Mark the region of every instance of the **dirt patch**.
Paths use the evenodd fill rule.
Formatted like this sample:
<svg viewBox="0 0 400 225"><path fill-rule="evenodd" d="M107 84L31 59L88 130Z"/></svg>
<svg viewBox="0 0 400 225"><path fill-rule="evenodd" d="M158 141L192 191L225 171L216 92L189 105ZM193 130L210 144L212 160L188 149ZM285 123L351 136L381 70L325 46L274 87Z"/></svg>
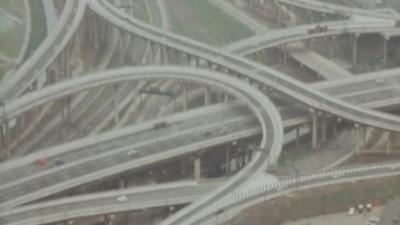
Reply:
<svg viewBox="0 0 400 225"><path fill-rule="evenodd" d="M395 177L367 181L363 181L313 189L306 191L294 193L289 196L280 197L257 205L245 210L232 220L225 225L246 225L250 224L265 225L273 225L280 224L287 221L292 221L304 218L313 217L324 214L328 214L346 211L349 207L357 204L370 202L376 205L381 205L388 199L400 194L400 176Z"/></svg>

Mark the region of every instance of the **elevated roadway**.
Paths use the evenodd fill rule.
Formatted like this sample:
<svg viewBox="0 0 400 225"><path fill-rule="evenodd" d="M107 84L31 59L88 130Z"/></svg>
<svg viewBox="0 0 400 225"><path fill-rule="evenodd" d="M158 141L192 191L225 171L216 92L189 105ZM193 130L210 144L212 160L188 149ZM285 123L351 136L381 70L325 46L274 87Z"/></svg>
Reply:
<svg viewBox="0 0 400 225"><path fill-rule="evenodd" d="M350 8L345 6L334 4L319 1L315 0L278 0L279 3L309 10L318 12L329 13L334 15L338 15L350 17L372 18L370 17L384 20L393 21L400 19L399 15L396 15L369 10L354 8Z"/></svg>
<svg viewBox="0 0 400 225"><path fill-rule="evenodd" d="M64 10L54 31L49 33L48 37L44 41L35 52L14 74L10 76L0 84L0 100L6 102L16 98L26 91L32 84L35 81L44 73L48 66L52 63L67 44L77 29L85 13L87 4L85 0L80 1L67 1L65 5Z"/></svg>
<svg viewBox="0 0 400 225"><path fill-rule="evenodd" d="M2 207L10 207L48 195L75 185L126 170L139 166L157 162L163 158L164 160L193 151L240 138L240 135L254 135L254 131L243 129L250 121L246 120L243 125L239 135L228 135L230 139L226 137L216 137L209 139L208 135L201 135L205 128L214 127L219 130L222 125L213 124L196 127L191 130L178 132L160 137L158 142L143 140L135 145L121 148L112 152L108 152L81 160L87 170L71 164L51 169L54 175L49 177L49 170L21 180L6 184L2 189ZM107 72L94 76L86 76L81 78L55 85L21 98L5 107L6 115L14 116L26 109L50 100L54 100L71 93L108 83L139 79L173 79L190 81L204 84L224 90L242 101L246 102L260 122L262 137L260 148L260 152L256 152L254 158L259 160L257 166L253 165L252 169L261 169L267 160L261 155L273 157L279 156L283 131L280 125L280 117L266 96L255 90L250 86L221 74L209 71L201 71L189 68L184 69L176 67L152 67L139 69L135 68L126 68ZM126 156L127 152L136 148L140 153L136 163ZM155 154L149 150L140 154L146 149L160 149L150 145L163 146L171 151ZM61 150L49 150L50 154L59 151L65 151L61 145ZM232 127L237 127L237 121L230 121ZM12 162L2 168L10 168L9 164L14 165L18 163ZM229 128L224 132L218 134L223 135L230 132ZM270 111L275 112L272 114L274 119L270 119L269 115ZM118 162L111 161L109 155L115 155L111 157ZM68 145L76 147L77 143L72 143ZM25 159L21 162L26 164L29 160ZM66 166L69 170L60 170ZM151 125L147 125L147 129L151 129ZM239 178L245 179L245 175ZM34 99L41 99L35 102ZM92 160L90 164L87 160ZM150 135L153 137L158 135Z"/></svg>
<svg viewBox="0 0 400 225"><path fill-rule="evenodd" d="M382 21L378 20L374 21L364 21L342 20L340 21L334 21L304 25L278 30L273 32L255 36L234 43L225 47L224 50L244 56L269 48L309 39L346 34L358 34L377 33L397 36L400 30L400 29L395 27L390 23L386 21ZM323 26L327 26L328 30L312 33L307 31L314 28L318 25Z"/></svg>
<svg viewBox="0 0 400 225"><path fill-rule="evenodd" d="M363 109L333 98L313 89L291 78L284 74L267 67L259 65L241 57L237 57L191 40L151 27L117 12L113 6L103 1L89 1L89 7L103 17L121 29L143 37L155 42L181 51L196 57L209 61L245 76L251 81L265 85L279 92L289 96L312 107L355 122L392 131L400 131L400 123L399 118L386 114ZM203 199L183 209L162 223L164 224L181 224L189 218L197 214L206 206L225 195L239 179L228 183L225 189L223 188ZM244 173L249 171L243 170ZM240 183L246 182L242 180ZM242 177L242 174L237 175Z"/></svg>
<svg viewBox="0 0 400 225"><path fill-rule="evenodd" d="M125 189L95 194L91 194L54 200L42 203L38 203L26 206L22 206L0 214L0 222L5 225L35 225L73 219L81 217L136 210L146 208L174 205L182 204L186 204L197 200L216 188L221 185L221 181L213 181L204 183L188 182L181 182L166 184L147 186L129 189ZM192 218L186 224L203 224L209 219L218 216L219 212L223 211L224 215L223 221L227 220L236 215L241 211L258 203L264 201L294 192L325 186L334 185L357 180L365 180L391 176L396 176L400 174L400 164L396 162L392 162L384 164L366 165L355 167L341 168L327 171L304 174L298 176L281 178L278 182L269 183L265 184L261 183L250 189L244 189L238 192L230 194L220 201L210 206L208 212L204 213ZM122 195L127 196L127 201L123 202L119 202L117 198Z"/></svg>
<svg viewBox="0 0 400 225"><path fill-rule="evenodd" d="M352 167L342 168L331 170L306 174L293 177L281 178L279 182L272 183L256 186L244 192L232 193L225 198L209 206L207 210L202 211L183 223L181 225L198 224L213 224L217 216L219 223L222 223L238 214L245 209L259 203L267 201L277 197L287 195L291 193L331 185L336 185L347 182L353 182L363 180L374 179L386 177L396 176L400 175L400 163L396 162L390 162L392 163L380 164L375 164Z"/></svg>
<svg viewBox="0 0 400 225"><path fill-rule="evenodd" d="M64 220L68 220L92 215L107 214L128 211L175 205L188 204L196 200L220 186L222 181L211 181L199 183L192 181L185 181L147 186L142 186L93 194L80 195L73 197L63 198L55 200L18 207L7 212L0 212L0 223L3 225L15 225L20 224L32 225L56 222ZM122 195L126 196L127 200L123 202L116 200Z"/></svg>
<svg viewBox="0 0 400 225"><path fill-rule="evenodd" d="M259 65L242 57L238 57L186 38L164 31L149 26L141 22L124 16L123 14L115 13L113 6L103 1L89 1L90 8L119 28L172 48L174 48L205 60L207 60L236 72L249 79L250 81L262 84L308 105L355 122L394 131L400 130L400 122L398 118L383 113L362 109L338 100L316 90L308 88L309 86L297 81L285 74L272 69L266 66ZM389 27L391 26L385 23Z"/></svg>

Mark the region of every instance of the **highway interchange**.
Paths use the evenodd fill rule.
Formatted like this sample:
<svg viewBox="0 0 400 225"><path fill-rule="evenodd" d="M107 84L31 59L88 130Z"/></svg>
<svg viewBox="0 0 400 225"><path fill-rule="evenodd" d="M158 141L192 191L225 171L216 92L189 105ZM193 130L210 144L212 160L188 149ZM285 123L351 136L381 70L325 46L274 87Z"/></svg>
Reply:
<svg viewBox="0 0 400 225"><path fill-rule="evenodd" d="M220 49L150 26L123 13L108 1L68 1L60 20L62 25L48 37L34 55L23 64L12 79L4 82L0 92L1 99L6 103L0 113L0 120L3 124L38 106L63 99L69 95L96 87L135 80L174 80L214 88L236 98L239 102L207 106L202 108L179 113L94 136L90 136L52 147L0 164L0 209L6 211L0 213L1 224L38 224L80 217L136 209L126 204L114 206L116 202L104 200L101 194L93 199L112 203L109 209L90 208L85 214L61 213L54 208L54 218L50 214L48 219L36 215L35 210L41 210L42 205L18 206L67 189L129 170L137 169L166 160L191 154L205 148L261 134L259 147L248 164L226 182L208 186L195 185L199 190L191 188L187 196L171 196L171 201L194 202L166 219L162 224L195 224L202 223L222 207L226 210L243 207L260 195L273 196L300 184L306 187L332 182L332 175L344 173L343 180L375 176L398 175L398 163L328 172L321 174L297 177L260 187L236 198L228 195L267 170L276 170L283 143L284 128L305 124L311 120L310 112L321 111L356 124L373 127L392 132L400 132L400 119L396 116L372 110L397 105L400 99L396 96L399 92L398 70L394 69L343 79L306 84L272 68L252 61L244 57L262 50L311 38L349 34L375 33L395 36L399 34L395 24L397 17L363 10L335 8L334 13L357 15L375 18L374 22L364 22L349 20L321 23L329 27L328 31L312 34L307 32L317 24L289 28L247 39ZM98 72L46 87L19 97L46 69L63 49L79 25L85 11L89 9L121 30L148 40L152 52L158 44L161 54L172 49L186 55L188 66L154 66L128 67ZM266 94L276 92L298 102L302 108L296 115L282 116L285 109L278 110ZM301 7L332 13L332 6L322 6L313 1L309 5L300 3ZM47 166L39 168L32 164L45 155L49 161ZM8 216L19 212L20 206L22 211L28 211L27 218L18 216L22 221L13 223L16 217ZM61 200L69 203L83 200L82 207L89 207L95 204L78 198ZM114 100L109 100L105 112L111 121ZM129 196L130 201L140 198L150 201L144 193ZM215 67L217 71L194 68L193 63L198 67L205 64ZM296 1L282 1L282 4L300 6ZM124 83L126 92L121 99L128 97L130 86ZM133 160L126 154L132 150L137 151ZM61 159L67 164L58 166L54 163ZM122 194L104 194L112 199ZM159 128L154 128L159 123L166 124ZM378 86L377 79L382 79ZM48 205L53 209L51 201Z"/></svg>

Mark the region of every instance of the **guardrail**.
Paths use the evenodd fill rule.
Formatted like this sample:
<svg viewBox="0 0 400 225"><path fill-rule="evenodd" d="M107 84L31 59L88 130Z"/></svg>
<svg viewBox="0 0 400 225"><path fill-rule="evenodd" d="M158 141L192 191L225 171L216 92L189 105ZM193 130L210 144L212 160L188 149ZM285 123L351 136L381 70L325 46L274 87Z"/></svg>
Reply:
<svg viewBox="0 0 400 225"><path fill-rule="evenodd" d="M191 225L200 223L216 215L239 206L260 197L264 197L267 195L272 195L287 191L294 188L296 189L307 188L307 186L314 186L321 183L328 185L352 178L368 175L384 170L383 173L396 173L400 174L400 162L394 162L396 163L376 164L358 167L352 167L335 170L306 174L298 176L284 178L277 182L249 189L247 192L235 194L230 197L217 202L210 207L187 220L183 225Z"/></svg>

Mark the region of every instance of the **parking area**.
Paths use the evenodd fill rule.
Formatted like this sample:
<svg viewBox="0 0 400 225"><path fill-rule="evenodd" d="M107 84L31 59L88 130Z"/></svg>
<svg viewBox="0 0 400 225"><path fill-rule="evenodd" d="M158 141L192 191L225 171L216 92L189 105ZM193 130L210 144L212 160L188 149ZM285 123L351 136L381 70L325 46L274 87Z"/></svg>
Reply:
<svg viewBox="0 0 400 225"><path fill-rule="evenodd" d="M307 219L303 219L295 221L284 223L284 225L339 225L337 224L344 225L367 225L368 223L368 219L372 216L378 216L382 213L383 207L381 206L379 207L375 207L371 212L364 215L365 214L356 214L351 216L347 215L347 212L344 212L326 215L319 216Z"/></svg>

